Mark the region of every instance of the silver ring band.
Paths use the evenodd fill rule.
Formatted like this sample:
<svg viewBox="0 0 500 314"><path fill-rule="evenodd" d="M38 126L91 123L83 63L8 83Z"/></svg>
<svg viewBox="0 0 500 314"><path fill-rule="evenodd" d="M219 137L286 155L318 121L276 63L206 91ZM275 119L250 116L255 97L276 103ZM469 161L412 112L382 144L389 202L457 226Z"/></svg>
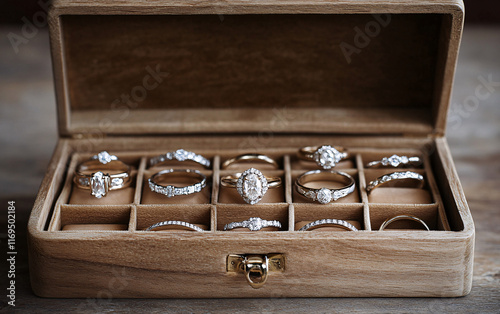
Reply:
<svg viewBox="0 0 500 314"><path fill-rule="evenodd" d="M296 179L295 184L297 192L307 198L313 201L317 201L322 204L327 204L340 198L347 196L355 190L355 181L348 173L332 170L312 170L301 175ZM308 187L304 185L309 182L317 181L320 180L331 180L337 182L345 182L346 186L342 188L338 189L320 188L320 189Z"/></svg>
<svg viewBox="0 0 500 314"><path fill-rule="evenodd" d="M149 163L151 167L170 161L174 160L179 161L192 161L201 165L207 168L210 168L211 164L210 160L202 156L193 152L182 149L178 149L178 150L150 158Z"/></svg>
<svg viewBox="0 0 500 314"><path fill-rule="evenodd" d="M299 231L306 231L314 229L319 227L330 226L338 226L350 231L358 231L358 229L354 226L348 222L344 220L334 219L321 219L307 224L298 230Z"/></svg>
<svg viewBox="0 0 500 314"><path fill-rule="evenodd" d="M400 215L388 219L383 222L379 229L379 231L383 231L388 225L396 221L401 220L410 220L418 222L422 225L424 226L427 231L430 231L430 229L425 222L421 219L417 217L409 215Z"/></svg>
<svg viewBox="0 0 500 314"><path fill-rule="evenodd" d="M270 221L262 219L258 217L252 217L247 220L239 222L232 222L224 226L224 231L233 230L231 229L238 228L247 228L252 231L258 231L266 227L273 227L280 228L280 230L282 226L280 222L276 220L272 220Z"/></svg>
<svg viewBox="0 0 500 314"><path fill-rule="evenodd" d="M366 168L385 167L391 167L396 168L400 167L417 166L421 164L421 160L420 158L415 156L412 157L404 156L393 155L389 157L383 157L381 160L375 161L370 162L366 164Z"/></svg>
<svg viewBox="0 0 500 314"><path fill-rule="evenodd" d="M411 179L416 180L418 184L417 188L422 188L424 183L424 179L422 175L418 173L410 171L404 172L395 172L378 177L377 179L370 182L366 188L367 193L369 194L375 189L386 183L391 181Z"/></svg>
<svg viewBox="0 0 500 314"><path fill-rule="evenodd" d="M148 181L150 190L156 193L162 194L170 198L175 196L182 195L187 195L197 193L201 191L206 185L206 176L197 170L191 169L168 169L159 172L153 175ZM177 187L173 185L163 185L158 182L169 176L189 176L200 179L200 182L190 185L182 187Z"/></svg>
<svg viewBox="0 0 500 314"><path fill-rule="evenodd" d="M200 232L204 232L205 230L193 224L182 221L164 221L162 222L156 223L143 230L148 231L150 231L157 228L165 226L179 226L191 229L194 231Z"/></svg>

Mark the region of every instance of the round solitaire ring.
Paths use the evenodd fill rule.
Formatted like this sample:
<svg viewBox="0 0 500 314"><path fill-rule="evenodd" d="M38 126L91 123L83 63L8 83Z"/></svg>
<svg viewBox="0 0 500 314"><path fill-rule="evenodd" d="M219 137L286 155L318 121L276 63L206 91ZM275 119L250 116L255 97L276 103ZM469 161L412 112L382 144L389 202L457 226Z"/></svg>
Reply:
<svg viewBox="0 0 500 314"><path fill-rule="evenodd" d="M210 168L211 164L210 160L200 155L193 152L182 149L178 149L178 150L157 156L153 157L149 160L150 167L165 163L166 162L175 160L183 162L184 161L192 161L201 165L206 168Z"/></svg>
<svg viewBox="0 0 500 314"><path fill-rule="evenodd" d="M344 172L329 170L312 170L301 175L296 179L295 184L297 192L307 198L313 201L317 201L322 204L327 204L340 198L347 196L355 190L355 182L351 175ZM313 188L306 186L307 183L316 181L331 181L345 183L344 187L337 189L325 188L327 187L319 188Z"/></svg>
<svg viewBox="0 0 500 314"><path fill-rule="evenodd" d="M395 172L378 177L377 179L370 182L366 188L367 193L369 194L375 189L389 182L400 182L413 181L417 183L416 188L423 188L424 180L423 176L418 173L410 171L404 172Z"/></svg>
<svg viewBox="0 0 500 314"><path fill-rule="evenodd" d="M258 203L264 196L269 188L277 188L281 185L282 181L280 177L266 177L258 170L254 168L250 168L242 173L238 173L234 175L229 175L221 178L221 185L225 187L236 188L238 192L246 203L253 205Z"/></svg>
<svg viewBox="0 0 500 314"><path fill-rule="evenodd" d="M170 220L172 221L165 221L153 224L145 229L143 230L147 231L151 231L154 229L166 226L178 226L183 227L189 229L193 231L202 232L206 231L205 230L193 224L182 221L176 221Z"/></svg>
<svg viewBox="0 0 500 314"><path fill-rule="evenodd" d="M323 227L330 226L341 227L347 230L352 231L358 231L358 229L354 226L348 222L344 220L334 219L321 219L307 224L298 230L299 231L307 231L312 230Z"/></svg>
<svg viewBox="0 0 500 314"><path fill-rule="evenodd" d="M391 167L395 168L402 167L417 166L421 164L421 160L420 158L415 156L412 157L404 156L393 155L389 157L383 157L381 160L369 162L366 166L367 168L386 167Z"/></svg>
<svg viewBox="0 0 500 314"><path fill-rule="evenodd" d="M115 156L104 151L90 158L91 159L80 164L74 174L73 181L78 188L83 189L90 189L91 195L97 198L105 197L109 191L114 190L123 189L131 185L130 167L121 161Z"/></svg>
<svg viewBox="0 0 500 314"><path fill-rule="evenodd" d="M197 170L189 169L168 169L156 173L148 180L151 191L164 195L170 198L175 196L182 195L187 195L197 193L201 191L206 185L206 176ZM191 185L179 187L172 185L165 184L168 180L177 177L181 177L183 178L190 177L198 180L199 181Z"/></svg>
<svg viewBox="0 0 500 314"><path fill-rule="evenodd" d="M379 229L379 231L383 231L388 225L396 221L401 220L410 220L415 221L419 223L424 226L424 228L428 231L430 231L430 229L426 223L421 219L417 217L409 215L400 215L388 219L383 222Z"/></svg>
<svg viewBox="0 0 500 314"><path fill-rule="evenodd" d="M232 222L224 226L224 231L231 230L237 228L246 228L252 231L258 231L266 227L275 227L281 229L282 225L279 221L275 220L270 221L262 219L258 217L252 217L247 220L239 222Z"/></svg>
<svg viewBox="0 0 500 314"><path fill-rule="evenodd" d="M269 164L273 166L273 167L277 169L278 165L276 161L269 157L265 155L257 154L244 154L239 156L228 159L221 165L221 169L226 169L232 165L235 164L243 162L257 162Z"/></svg>
<svg viewBox="0 0 500 314"><path fill-rule="evenodd" d="M336 166L341 160L346 159L349 155L346 149L338 146L334 147L329 145L322 146L316 146L304 147L299 150L298 157L303 160L316 162L317 165L324 169L330 169Z"/></svg>

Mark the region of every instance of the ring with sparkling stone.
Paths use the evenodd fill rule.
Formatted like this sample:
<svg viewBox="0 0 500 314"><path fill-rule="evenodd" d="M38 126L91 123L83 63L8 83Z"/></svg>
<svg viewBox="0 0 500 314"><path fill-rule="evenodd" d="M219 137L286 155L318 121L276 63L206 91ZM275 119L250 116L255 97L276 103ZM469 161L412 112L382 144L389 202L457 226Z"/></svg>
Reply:
<svg viewBox="0 0 500 314"><path fill-rule="evenodd" d="M230 166L237 163L246 162L246 163L251 162L259 162L269 164L273 166L273 167L277 169L278 165L276 161L269 157L265 155L257 154L244 154L236 157L231 158L222 163L221 168L222 169L226 169Z"/></svg>
<svg viewBox="0 0 500 314"><path fill-rule="evenodd" d="M224 226L224 231L233 230L231 229L240 228L246 228L252 231L258 231L266 227L273 227L281 229L282 226L280 222L276 220L272 220L270 221L262 219L258 217L252 217L247 220L239 222L232 222Z"/></svg>
<svg viewBox="0 0 500 314"><path fill-rule="evenodd" d="M305 225L297 231L307 231L312 230L323 227L330 226L341 227L344 229L351 231L358 231L358 229L350 223L344 220L334 219L320 219L322 220L317 220L312 222Z"/></svg>
<svg viewBox="0 0 500 314"><path fill-rule="evenodd" d="M168 169L156 173L150 177L148 181L150 190L156 193L164 195L170 198L171 197L182 195L188 195L200 192L206 185L206 176L197 170L191 169ZM166 184L166 183L173 178L181 178L185 180L187 178L192 178L196 180L196 183L182 187Z"/></svg>
<svg viewBox="0 0 500 314"><path fill-rule="evenodd" d="M316 146L304 147L299 150L298 155L299 159L307 161L314 161L319 166L324 169L330 169L334 167L342 160L346 159L350 155L345 148L338 146L322 145L324 146Z"/></svg>
<svg viewBox="0 0 500 314"><path fill-rule="evenodd" d="M369 194L375 189L389 182L398 182L398 187L400 183L417 183L415 184L411 184L408 186L418 188L423 188L424 183L424 179L422 175L418 173L410 171L406 171L404 172L395 172L383 175L374 180L370 182L366 188L367 193Z"/></svg>
<svg viewBox="0 0 500 314"><path fill-rule="evenodd" d="M426 223L421 219L417 217L409 215L400 215L388 219L383 222L379 229L379 231L383 231L388 225L396 221L401 220L410 220L415 221L419 223L424 226L427 231L430 231L430 229Z"/></svg>
<svg viewBox="0 0 500 314"><path fill-rule="evenodd" d="M312 170L301 175L296 179L295 184L297 192L307 198L313 201L317 201L322 204L327 204L340 198L347 196L355 190L355 181L352 176L344 172L331 170ZM330 181L343 183L346 185L341 188L312 188L307 186L305 184L316 181Z"/></svg>
<svg viewBox="0 0 500 314"><path fill-rule="evenodd" d="M389 157L384 157L380 160L370 162L365 165L369 168L392 167L394 168L417 166L421 164L421 160L419 157L413 156L412 157L404 156L393 155Z"/></svg>
<svg viewBox="0 0 500 314"><path fill-rule="evenodd" d="M147 231L151 231L154 229L167 226L177 226L186 228L193 231L202 232L207 231L193 224L182 221L177 221L171 220L169 221L165 221L153 224L145 229L143 230Z"/></svg>
<svg viewBox="0 0 500 314"><path fill-rule="evenodd" d="M221 178L221 185L225 187L236 188L238 192L246 203L253 205L258 203L265 195L268 189L281 187L282 181L280 177L266 177L258 170L254 168L250 168L242 173L238 173L234 175L229 175Z"/></svg>
<svg viewBox="0 0 500 314"><path fill-rule="evenodd" d="M79 165L73 177L73 181L78 188L91 190L91 195L97 198L105 197L109 191L114 190L123 189L131 185L130 167L115 156L104 151L90 158L90 160L86 161Z"/></svg>
<svg viewBox="0 0 500 314"><path fill-rule="evenodd" d="M165 163L169 161L192 161L201 165L206 168L210 168L211 164L210 160L201 155L197 154L193 152L182 149L177 150L172 152L168 152L164 154L150 158L149 163L151 167L159 165Z"/></svg>

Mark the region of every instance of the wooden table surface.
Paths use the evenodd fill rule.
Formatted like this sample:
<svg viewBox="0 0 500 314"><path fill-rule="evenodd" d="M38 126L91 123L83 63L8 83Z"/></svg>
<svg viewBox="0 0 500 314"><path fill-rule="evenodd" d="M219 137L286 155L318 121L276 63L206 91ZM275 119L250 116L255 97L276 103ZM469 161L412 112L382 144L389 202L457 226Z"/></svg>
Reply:
<svg viewBox="0 0 500 314"><path fill-rule="evenodd" d="M452 152L476 225L476 243L472 294L462 298L431 299L427 298L407 298L283 299L229 299L195 300L142 299L138 300L122 299L45 299L34 296L30 288L27 260L25 231L29 214L57 138L55 106L47 31L42 29L25 43L19 44L17 53L7 38L9 33L22 33L20 27L0 27L0 167L1 173L0 182L1 234L2 250L5 250L7 201L12 200L16 201L17 251L16 311L25 312L73 311L88 312L100 312L115 311L126 313L143 311L154 312L258 312L382 312L435 313L449 312L500 313L500 211L498 207L500 198L500 28L466 27L460 54L447 135ZM472 99L483 78L488 80L489 75L495 83L490 86L490 95L479 101L479 106L470 106L466 101ZM6 305L6 289L7 265L2 257L2 281L1 312L13 311Z"/></svg>

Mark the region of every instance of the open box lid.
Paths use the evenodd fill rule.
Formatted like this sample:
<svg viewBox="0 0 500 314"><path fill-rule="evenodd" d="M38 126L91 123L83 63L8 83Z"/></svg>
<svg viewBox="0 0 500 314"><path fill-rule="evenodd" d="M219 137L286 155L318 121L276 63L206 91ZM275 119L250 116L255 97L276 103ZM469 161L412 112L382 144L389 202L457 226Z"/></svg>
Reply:
<svg viewBox="0 0 500 314"><path fill-rule="evenodd" d="M422 136L444 134L453 78L463 23L463 4L461 0L341 1L332 0L196 1L144 1L122 0L91 1L55 0L52 6L49 19L60 132L61 136L79 136L83 134L130 135L198 133L296 133L413 135Z"/></svg>

